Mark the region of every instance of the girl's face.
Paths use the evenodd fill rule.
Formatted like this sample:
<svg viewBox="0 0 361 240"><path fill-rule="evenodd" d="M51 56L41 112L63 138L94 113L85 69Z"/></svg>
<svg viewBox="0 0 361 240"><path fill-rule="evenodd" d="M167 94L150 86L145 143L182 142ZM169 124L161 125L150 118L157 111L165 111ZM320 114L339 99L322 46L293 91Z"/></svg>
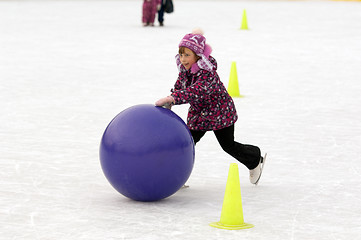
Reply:
<svg viewBox="0 0 361 240"><path fill-rule="evenodd" d="M186 68L184 69L189 70L194 63L196 63L199 58L193 51L189 49L184 47L185 48L180 49L179 53L181 64Z"/></svg>

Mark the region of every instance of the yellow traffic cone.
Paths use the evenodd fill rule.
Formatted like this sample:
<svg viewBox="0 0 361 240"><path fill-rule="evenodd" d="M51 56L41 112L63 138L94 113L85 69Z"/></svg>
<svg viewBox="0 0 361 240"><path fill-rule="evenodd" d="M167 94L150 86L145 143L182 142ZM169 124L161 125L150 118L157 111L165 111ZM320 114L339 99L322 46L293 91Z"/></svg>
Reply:
<svg viewBox="0 0 361 240"><path fill-rule="evenodd" d="M254 225L250 224L244 222L241 195L239 177L238 165L235 163L231 163L229 170L227 182L223 204L222 208L221 217L220 221L218 222L211 223L210 226L223 229L232 230L245 229L254 227Z"/></svg>
<svg viewBox="0 0 361 240"><path fill-rule="evenodd" d="M231 66L231 70L230 74L228 87L227 90L230 96L233 97L242 97L244 96L240 95L238 81L237 71L236 66L236 62L232 62Z"/></svg>
<svg viewBox="0 0 361 240"><path fill-rule="evenodd" d="M246 10L244 8L243 13L241 26L241 30L248 30L247 18L246 14Z"/></svg>

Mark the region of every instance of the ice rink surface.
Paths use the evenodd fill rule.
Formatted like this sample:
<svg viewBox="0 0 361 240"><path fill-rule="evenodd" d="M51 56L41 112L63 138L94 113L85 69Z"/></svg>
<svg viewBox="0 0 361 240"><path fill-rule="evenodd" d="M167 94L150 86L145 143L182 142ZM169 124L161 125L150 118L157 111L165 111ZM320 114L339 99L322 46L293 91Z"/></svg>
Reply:
<svg viewBox="0 0 361 240"><path fill-rule="evenodd" d="M0 215L0 239L76 240L81 239L129 239L150 240L177 239L192 240L196 239L299 240L361 239L361 178L361 2L309 1L207 1L175 0L175 13L166 15L165 27L142 28L141 23L141 1L9 1L0 1ZM246 97L235 99L239 118L235 128L236 141L258 145L269 156L260 184L255 187L248 182L248 169L239 164L244 217L245 222L255 224L253 229L232 231L213 228L207 224L219 221L230 162L237 162L221 150L212 132L208 133L197 146L194 169L185 189L162 201L150 203L135 202L124 197L114 190L103 175L99 160L99 143L106 126L117 113L131 106L144 103L153 103L158 99L169 94L178 74L174 59L180 39L195 27L202 27L219 65L218 73L227 86L232 61L236 61L241 94ZM240 31L243 8L247 11L249 31ZM185 120L188 105L172 107L174 111Z"/></svg>

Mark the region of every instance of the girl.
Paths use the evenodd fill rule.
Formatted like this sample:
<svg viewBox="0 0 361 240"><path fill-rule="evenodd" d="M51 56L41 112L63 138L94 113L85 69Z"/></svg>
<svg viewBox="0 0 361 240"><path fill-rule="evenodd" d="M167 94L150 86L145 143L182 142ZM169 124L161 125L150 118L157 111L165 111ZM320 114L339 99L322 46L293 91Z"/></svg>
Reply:
<svg viewBox="0 0 361 240"><path fill-rule="evenodd" d="M154 26L154 22L156 13L160 6L162 0L143 0L143 8L142 6L143 13L142 18L143 26Z"/></svg>
<svg viewBox="0 0 361 240"><path fill-rule="evenodd" d="M170 96L158 100L155 105L169 108L173 105L189 103L190 107L188 112L187 123L194 140L195 144L202 138L207 131L213 131L222 149L247 167L250 173L250 183L257 184L261 175L266 155L262 158L260 148L256 146L242 144L234 141L234 125L238 118L234 103L220 79L217 73L217 62L210 54L212 50L210 46L206 44L206 40L201 30L197 29L190 34L186 34L179 44L179 54L176 55L176 60L179 71L179 75Z"/></svg>

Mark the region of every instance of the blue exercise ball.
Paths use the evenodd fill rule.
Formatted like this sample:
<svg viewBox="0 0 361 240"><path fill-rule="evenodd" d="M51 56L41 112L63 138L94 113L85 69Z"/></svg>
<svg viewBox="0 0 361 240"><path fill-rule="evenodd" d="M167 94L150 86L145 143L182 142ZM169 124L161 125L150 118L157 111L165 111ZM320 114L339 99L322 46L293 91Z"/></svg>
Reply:
<svg viewBox="0 0 361 240"><path fill-rule="evenodd" d="M155 201L163 199L170 196L179 190L185 183L188 179L193 169L195 152L193 138L188 128L182 119L171 110L148 104L143 104L130 107L119 113L108 125L102 137L100 147L100 158L101 166L105 176L113 187L121 194L131 199L138 201Z"/></svg>

